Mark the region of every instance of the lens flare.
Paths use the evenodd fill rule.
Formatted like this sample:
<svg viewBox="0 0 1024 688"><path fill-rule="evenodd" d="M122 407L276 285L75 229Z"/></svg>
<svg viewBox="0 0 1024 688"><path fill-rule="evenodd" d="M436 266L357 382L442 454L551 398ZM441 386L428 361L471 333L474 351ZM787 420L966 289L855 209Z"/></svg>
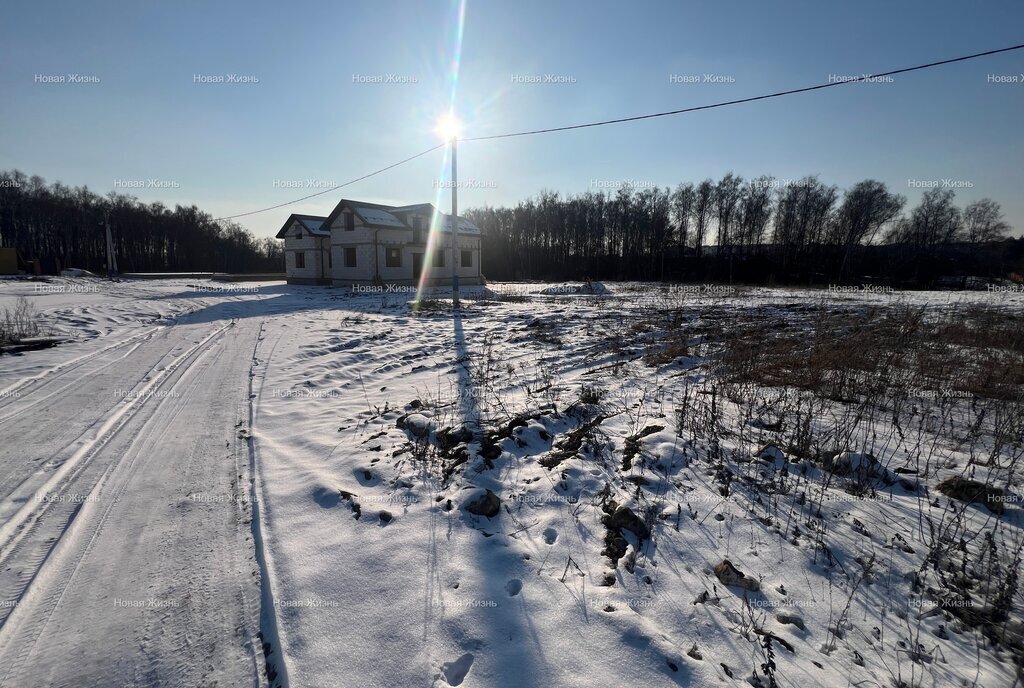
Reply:
<svg viewBox="0 0 1024 688"><path fill-rule="evenodd" d="M458 138L461 133L461 123L455 115L451 113L447 113L438 120L436 124L435 130L446 142Z"/></svg>
<svg viewBox="0 0 1024 688"><path fill-rule="evenodd" d="M448 79L450 88L448 109L447 113L438 119L435 130L444 141L455 142L461 133L461 124L455 113L455 107L465 25L466 0L452 0L452 21L454 37ZM430 224L423 261L423 267L417 288L414 310L418 308L425 285L432 271L435 251L444 251L440 224L445 221L445 216L439 211L443 187L439 184L434 201L435 212ZM444 156L438 178L444 180L450 157L450 146Z"/></svg>

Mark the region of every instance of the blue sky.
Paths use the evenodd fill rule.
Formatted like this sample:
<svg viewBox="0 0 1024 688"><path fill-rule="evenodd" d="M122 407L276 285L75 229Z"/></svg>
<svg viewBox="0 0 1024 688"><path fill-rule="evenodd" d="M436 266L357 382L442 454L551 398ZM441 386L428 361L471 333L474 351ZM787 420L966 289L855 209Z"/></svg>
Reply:
<svg viewBox="0 0 1024 688"><path fill-rule="evenodd" d="M0 30L0 169L14 169L106 193L117 183L159 181L172 188L124 188L144 200L197 205L221 217L286 201L369 172L437 144L433 121L448 107L457 10L451 1L135 3L44 2L7 4ZM1024 4L1017 0L902 2L578 2L467 0L456 102L468 136L546 127L697 105L827 81L830 75L860 75L1024 42ZM858 84L770 101L644 122L500 141L463 143L459 151L460 179L477 187L460 190L460 207L512 204L545 188L569 194L613 186L623 179L664 186L726 173L794 178L814 173L842 188L864 178L878 178L914 202L922 192L907 181L954 180L974 185L956 192L961 205L986 195L999 201L1018 235L1024 228L1024 76L1024 51L894 78L894 83ZM316 199L239 220L259 235L274 233L290 212L326 214L341 196L400 204L433 201L444 155L441 150L392 171ZM36 76L94 76L99 83L39 83ZM254 83L196 83L195 79L233 75L256 78ZM1018 83L988 83L989 74L1016 76ZM721 77L718 83L703 83L704 73ZM561 77L562 83L544 83L545 74Z"/></svg>

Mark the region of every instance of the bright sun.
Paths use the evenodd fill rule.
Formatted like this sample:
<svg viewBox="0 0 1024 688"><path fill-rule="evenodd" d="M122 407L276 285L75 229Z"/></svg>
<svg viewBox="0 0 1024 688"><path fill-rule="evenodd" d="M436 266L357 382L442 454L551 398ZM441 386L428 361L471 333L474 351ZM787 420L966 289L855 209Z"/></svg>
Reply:
<svg viewBox="0 0 1024 688"><path fill-rule="evenodd" d="M453 114L449 113L440 118L437 122L435 130L446 141L457 138L461 132L461 123Z"/></svg>

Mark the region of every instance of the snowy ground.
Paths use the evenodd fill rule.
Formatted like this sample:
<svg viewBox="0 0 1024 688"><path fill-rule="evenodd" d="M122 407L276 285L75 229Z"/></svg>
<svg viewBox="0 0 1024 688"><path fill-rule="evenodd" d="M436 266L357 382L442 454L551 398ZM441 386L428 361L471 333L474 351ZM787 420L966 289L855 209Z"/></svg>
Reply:
<svg viewBox="0 0 1024 688"><path fill-rule="evenodd" d="M922 395L903 421L892 409L875 413L844 400L809 400L790 389L719 382L714 364L732 328L801 328L816 310L989 307L1018 319L1024 312L1021 294L674 289L610 284L607 293L588 294L560 285L502 285L470 292L459 318L431 298L414 312L407 294L356 294L329 288L165 280L117 283L63 277L46 285L0 282L0 309L26 294L51 325L75 338L55 348L0 359L0 685L439 686L768 686L771 673L779 686L1011 686L1015 673L1012 647L994 645L953 606L1001 602L1015 609L1004 625L1018 629L1021 600L1009 572L1021 525L1015 439L1000 443L1006 426L970 415L984 400ZM938 480L963 473L971 456L987 448L1007 460L972 470L1006 489L1004 513L956 503L933 490ZM943 596L943 578L925 564L932 552L945 572L957 539L965 544L956 563L974 584L968 597ZM848 452L823 465L792 446L802 419L811 435ZM724 585L712 570L725 558L757 584ZM474 515L465 507L491 492L496 515ZM999 598L976 582L985 577L1011 592Z"/></svg>

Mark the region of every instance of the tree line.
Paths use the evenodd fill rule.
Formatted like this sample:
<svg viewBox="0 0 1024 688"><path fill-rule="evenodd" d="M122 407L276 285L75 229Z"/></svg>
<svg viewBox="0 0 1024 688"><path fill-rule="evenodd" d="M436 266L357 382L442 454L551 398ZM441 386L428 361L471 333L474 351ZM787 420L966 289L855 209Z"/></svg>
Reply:
<svg viewBox="0 0 1024 688"><path fill-rule="evenodd" d="M62 267L80 268L99 273L106 271L106 237L105 222L109 219L119 270L123 272L165 271L240 272L283 272L283 250L279 242L272 238L259 239L238 224L231 222L214 222L212 216L194 206L177 206L172 210L158 202L145 203L132 196L113 192L101 197L86 187L69 187L58 182L48 184L39 176L28 176L16 170L0 173L0 246L16 248L21 258L27 262L37 259L51 265L56 258Z"/></svg>
<svg viewBox="0 0 1024 688"><path fill-rule="evenodd" d="M917 206L905 213L906 197L890 191L882 181L864 180L843 191L811 175L797 180L780 180L767 176L746 179L730 172L721 179L679 184L675 189L623 186L612 192L593 192L564 196L547 190L513 207L471 209L465 214L484 231L484 274L491 279L635 279L740 281L754 283L840 283L867 280L929 287L946 275L1002 276L1021 269L1024 242L1007 239L1011 230L997 202L986 198L958 208L953 188L928 188Z"/></svg>
<svg viewBox="0 0 1024 688"><path fill-rule="evenodd" d="M719 179L679 184L675 189L624 185L613 192L590 192L564 196L547 190L512 207L470 209L465 214L483 229L483 272L489 279L643 279L810 284L866 281L932 287L944 276L973 275L992 278L1024 272L1024 239L1007 239L1011 231L997 202L986 198L958 207L953 188L930 188L908 213L905 198L874 179L862 181L845 190L823 183L816 175L788 181L765 176L749 179L730 173ZM168 271L282 272L284 250L278 239L256 237L235 222L219 222L195 206L171 208L114 192L101 197L86 187L70 187L13 171L0 173L0 246L15 247L24 261L59 259L62 266L104 272L106 263L105 221L109 220L121 272Z"/></svg>

